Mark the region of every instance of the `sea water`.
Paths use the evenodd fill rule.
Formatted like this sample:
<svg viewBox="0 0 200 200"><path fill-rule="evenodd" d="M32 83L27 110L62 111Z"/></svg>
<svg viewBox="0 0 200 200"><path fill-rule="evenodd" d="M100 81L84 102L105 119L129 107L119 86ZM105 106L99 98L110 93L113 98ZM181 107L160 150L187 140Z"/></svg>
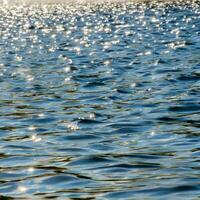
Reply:
<svg viewBox="0 0 200 200"><path fill-rule="evenodd" d="M2 199L99 199L188 199L198 199L200 194L200 92L200 2L114 2L80 3L66 2L62 4L10 4L5 0L0 7L0 193Z"/></svg>

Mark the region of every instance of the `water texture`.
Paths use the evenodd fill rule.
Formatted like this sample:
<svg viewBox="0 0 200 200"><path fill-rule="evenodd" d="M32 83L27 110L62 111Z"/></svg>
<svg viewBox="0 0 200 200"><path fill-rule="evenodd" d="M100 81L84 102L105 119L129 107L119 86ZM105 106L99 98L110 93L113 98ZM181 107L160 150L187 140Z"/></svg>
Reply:
<svg viewBox="0 0 200 200"><path fill-rule="evenodd" d="M96 199L100 200L111 199L183 199L192 200L200 198L200 166L199 162L200 150L200 50L200 7L198 2L180 3L116 3L83 4L12 6L0 6L0 195L0 199Z"/></svg>

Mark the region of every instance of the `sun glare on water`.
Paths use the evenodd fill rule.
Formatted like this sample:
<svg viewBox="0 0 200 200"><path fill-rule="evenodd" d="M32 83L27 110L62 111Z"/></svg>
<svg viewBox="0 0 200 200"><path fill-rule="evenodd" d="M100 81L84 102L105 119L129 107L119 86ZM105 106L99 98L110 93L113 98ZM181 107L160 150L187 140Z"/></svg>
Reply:
<svg viewBox="0 0 200 200"><path fill-rule="evenodd" d="M161 199L197 199L200 194L199 148L200 134L200 32L200 5L197 0L0 0L0 182L0 199L105 199L109 200L118 199L156 200Z"/></svg>

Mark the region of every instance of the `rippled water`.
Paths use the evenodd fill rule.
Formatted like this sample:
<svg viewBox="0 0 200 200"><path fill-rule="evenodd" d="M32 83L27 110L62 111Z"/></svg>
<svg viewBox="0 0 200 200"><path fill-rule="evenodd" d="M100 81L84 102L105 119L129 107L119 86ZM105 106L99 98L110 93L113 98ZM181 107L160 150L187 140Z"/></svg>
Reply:
<svg viewBox="0 0 200 200"><path fill-rule="evenodd" d="M200 166L199 162L200 150L200 92L200 4L196 2L187 4L161 3L114 3L101 4L61 5L0 6L0 189L1 199L168 199L198 199L200 195Z"/></svg>

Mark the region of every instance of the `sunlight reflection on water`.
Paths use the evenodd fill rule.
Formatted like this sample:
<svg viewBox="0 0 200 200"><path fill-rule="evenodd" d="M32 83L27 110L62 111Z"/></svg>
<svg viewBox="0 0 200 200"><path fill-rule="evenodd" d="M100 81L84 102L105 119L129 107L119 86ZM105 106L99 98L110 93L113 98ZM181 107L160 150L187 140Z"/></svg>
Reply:
<svg viewBox="0 0 200 200"><path fill-rule="evenodd" d="M199 120L200 58L199 54L200 44L200 10L198 1L169 3L152 1L144 3L127 2L122 4L117 1L113 3L79 4L74 3L51 5L47 4L23 6L8 5L0 6L0 150L0 198L37 199L53 198L64 199L134 199L194 199L200 191L199 166L198 162L199 152Z"/></svg>

